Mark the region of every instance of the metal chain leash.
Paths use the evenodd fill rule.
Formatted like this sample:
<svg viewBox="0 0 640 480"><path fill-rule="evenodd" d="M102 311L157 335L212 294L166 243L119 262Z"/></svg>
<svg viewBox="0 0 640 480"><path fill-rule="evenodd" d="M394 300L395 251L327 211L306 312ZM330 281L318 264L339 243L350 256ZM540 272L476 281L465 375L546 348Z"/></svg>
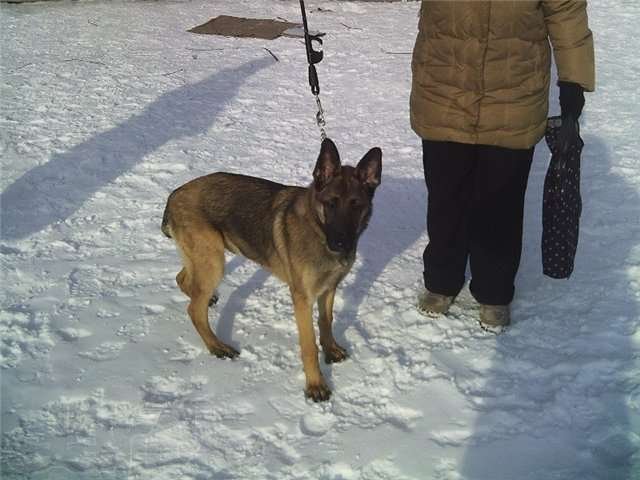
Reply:
<svg viewBox="0 0 640 480"><path fill-rule="evenodd" d="M316 114L316 122L319 128L321 137L321 141L324 141L327 137L325 129L326 123L324 115L324 111L318 94L315 94L316 104L317 102L318 111Z"/></svg>

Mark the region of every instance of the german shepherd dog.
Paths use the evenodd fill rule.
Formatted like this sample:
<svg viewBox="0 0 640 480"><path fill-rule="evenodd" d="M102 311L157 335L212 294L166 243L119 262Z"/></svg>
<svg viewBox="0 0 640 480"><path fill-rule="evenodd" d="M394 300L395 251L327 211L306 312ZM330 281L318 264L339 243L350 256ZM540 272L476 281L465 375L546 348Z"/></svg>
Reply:
<svg viewBox="0 0 640 480"><path fill-rule="evenodd" d="M312 316L314 301L318 303L320 340L326 363L340 362L348 358L345 349L336 343L332 331L334 296L338 285L354 264L357 243L370 218L374 193L381 181L382 151L374 147L362 158L356 167L342 166L336 146L330 139L324 139L313 173L313 181L309 187L287 186L259 178L220 172L197 178L170 193L163 217L162 230L167 237L175 239L184 266L176 277L177 284L190 299L187 311L196 329L210 352L218 357L235 358L240 353L219 340L208 324L208 307L217 301L216 290L223 276L226 249L256 262L288 284L293 302L306 381L305 396L317 402L328 400L331 394L320 370Z"/></svg>

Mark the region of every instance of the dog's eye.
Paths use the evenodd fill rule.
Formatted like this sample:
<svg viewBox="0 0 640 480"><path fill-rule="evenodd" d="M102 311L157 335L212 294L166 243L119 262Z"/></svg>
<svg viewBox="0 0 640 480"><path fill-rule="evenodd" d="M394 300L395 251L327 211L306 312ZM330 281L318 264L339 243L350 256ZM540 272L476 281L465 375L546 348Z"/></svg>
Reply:
<svg viewBox="0 0 640 480"><path fill-rule="evenodd" d="M333 210L337 208L338 206L338 200L337 198L333 198L327 202L326 205L329 209Z"/></svg>

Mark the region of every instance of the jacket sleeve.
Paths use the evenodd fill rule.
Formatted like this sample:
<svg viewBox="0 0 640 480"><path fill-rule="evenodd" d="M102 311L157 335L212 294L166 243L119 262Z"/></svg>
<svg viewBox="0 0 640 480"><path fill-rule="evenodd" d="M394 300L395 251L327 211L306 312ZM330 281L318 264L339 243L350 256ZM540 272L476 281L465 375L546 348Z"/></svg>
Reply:
<svg viewBox="0 0 640 480"><path fill-rule="evenodd" d="M587 91L593 91L595 87L595 67L593 37L588 25L587 8L587 0L542 0L542 6L548 33L553 47L554 57L558 72L558 80L580 84Z"/></svg>

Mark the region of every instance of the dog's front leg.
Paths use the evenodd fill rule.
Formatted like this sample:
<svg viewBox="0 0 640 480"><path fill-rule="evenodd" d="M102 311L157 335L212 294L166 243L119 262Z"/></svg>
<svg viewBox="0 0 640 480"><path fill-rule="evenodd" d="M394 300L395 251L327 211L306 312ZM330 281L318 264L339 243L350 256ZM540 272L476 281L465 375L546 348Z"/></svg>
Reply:
<svg viewBox="0 0 640 480"><path fill-rule="evenodd" d="M321 295L318 299L320 341L325 357L325 363L329 364L343 361L348 358L348 354L344 348L337 344L333 335L332 329L333 317L333 307L336 290L334 288Z"/></svg>
<svg viewBox="0 0 640 480"><path fill-rule="evenodd" d="M316 402L321 401L325 401L330 398L331 392L323 377L319 367L318 356L318 352L313 325L312 312L313 301L304 293L291 290L299 336L299 340L304 371L306 379L305 396L312 399Z"/></svg>

